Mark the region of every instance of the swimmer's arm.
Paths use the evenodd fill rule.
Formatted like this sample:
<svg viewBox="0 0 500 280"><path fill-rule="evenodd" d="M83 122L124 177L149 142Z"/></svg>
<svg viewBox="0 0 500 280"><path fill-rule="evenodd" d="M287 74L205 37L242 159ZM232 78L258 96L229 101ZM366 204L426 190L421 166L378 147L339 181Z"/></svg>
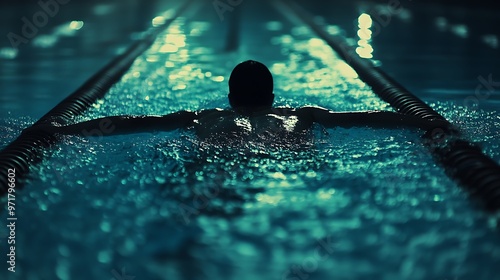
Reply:
<svg viewBox="0 0 500 280"><path fill-rule="evenodd" d="M313 107L305 107L300 109L305 110L310 117L316 122L328 128L339 127L349 128L352 127L360 127L364 126L376 128L390 128L409 127L420 128L426 130L437 128L444 128L449 126L449 123L443 120L431 120L423 119L417 116L407 115L395 112L383 111L344 112L334 112L323 108Z"/></svg>
<svg viewBox="0 0 500 280"><path fill-rule="evenodd" d="M45 124L28 129L24 132L41 131L56 134L90 136L106 136L126 134L173 130L190 126L196 118L196 113L187 111L181 111L161 116L116 116L101 118L65 126L57 126Z"/></svg>

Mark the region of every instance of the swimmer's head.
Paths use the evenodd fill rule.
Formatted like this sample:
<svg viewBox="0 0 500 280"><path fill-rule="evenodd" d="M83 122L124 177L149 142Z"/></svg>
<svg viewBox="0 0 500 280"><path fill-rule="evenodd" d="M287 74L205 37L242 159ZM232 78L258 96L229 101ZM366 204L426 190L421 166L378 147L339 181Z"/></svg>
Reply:
<svg viewBox="0 0 500 280"><path fill-rule="evenodd" d="M237 65L233 70L229 79L229 96L228 94L230 105L234 108L240 108L245 107L250 108L267 107L271 107L274 101L273 86L273 78L271 73L265 65L259 62L251 60L248 60Z"/></svg>

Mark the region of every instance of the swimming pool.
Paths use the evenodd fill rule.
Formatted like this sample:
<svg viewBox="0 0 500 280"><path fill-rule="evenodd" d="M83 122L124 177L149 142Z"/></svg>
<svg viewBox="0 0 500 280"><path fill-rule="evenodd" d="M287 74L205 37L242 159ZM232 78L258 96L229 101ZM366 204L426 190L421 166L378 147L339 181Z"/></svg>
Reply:
<svg viewBox="0 0 500 280"><path fill-rule="evenodd" d="M411 130L325 129L317 127L314 132L314 148L306 150L262 149L228 151L225 147L203 147L189 131L85 139L69 136L46 152L43 163L35 166L18 202L17 242L18 270L15 275L6 273L8 279L120 279L127 275L142 279L363 279L494 279L500 259L499 237L495 219L481 211L435 162L421 142L420 133ZM244 2L238 9L243 9L238 52L225 52L226 30L230 15L222 22L215 13L206 13L212 4L196 5L169 27L106 96L75 121L122 114L166 114L177 110L226 107L227 77L236 63L249 58L265 62L275 75L277 106L319 105L337 110L393 110L381 101L350 67L308 29L288 20L269 5ZM498 160L498 115L492 110L471 110L445 98L427 102L453 122L461 123L473 139L485 145L487 154ZM18 132L32 120L9 119L10 130ZM1 144L7 144L12 138L4 137ZM476 123L488 129L477 129Z"/></svg>

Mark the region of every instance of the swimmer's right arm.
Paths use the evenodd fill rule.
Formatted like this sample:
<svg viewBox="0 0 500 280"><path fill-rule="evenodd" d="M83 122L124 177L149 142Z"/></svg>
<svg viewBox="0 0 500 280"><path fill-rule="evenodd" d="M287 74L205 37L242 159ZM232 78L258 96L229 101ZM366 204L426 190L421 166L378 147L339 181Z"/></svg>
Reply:
<svg viewBox="0 0 500 280"><path fill-rule="evenodd" d="M161 116L113 116L91 120L65 126L59 126L51 124L46 124L36 125L24 131L23 133L30 133L35 131L39 131L54 134L91 136L108 136L125 134L175 130L176 129L189 127L197 117L197 113L188 111L181 111Z"/></svg>
<svg viewBox="0 0 500 280"><path fill-rule="evenodd" d="M304 107L300 109L314 121L328 128L339 127L349 128L352 127L362 127L364 126L378 128L390 128L409 127L420 128L426 130L437 128L446 128L450 126L450 124L443 120L428 120L416 116L387 111L372 111L350 112L336 112L318 107Z"/></svg>

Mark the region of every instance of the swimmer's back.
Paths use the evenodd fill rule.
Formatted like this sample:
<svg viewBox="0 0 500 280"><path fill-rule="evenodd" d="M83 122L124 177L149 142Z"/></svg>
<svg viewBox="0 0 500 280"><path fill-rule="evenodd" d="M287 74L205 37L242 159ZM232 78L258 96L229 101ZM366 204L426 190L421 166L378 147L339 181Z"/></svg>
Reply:
<svg viewBox="0 0 500 280"><path fill-rule="evenodd" d="M282 140L289 142L305 141L304 137L310 129L313 123L310 119L302 115L299 110L288 108L270 108L258 111L255 111L250 114L242 114L232 110L223 110L219 109L207 110L200 112L198 117L195 121L194 126L197 135L201 140L216 139L223 142L225 138L230 138L226 140L240 140L247 141L276 142Z"/></svg>

